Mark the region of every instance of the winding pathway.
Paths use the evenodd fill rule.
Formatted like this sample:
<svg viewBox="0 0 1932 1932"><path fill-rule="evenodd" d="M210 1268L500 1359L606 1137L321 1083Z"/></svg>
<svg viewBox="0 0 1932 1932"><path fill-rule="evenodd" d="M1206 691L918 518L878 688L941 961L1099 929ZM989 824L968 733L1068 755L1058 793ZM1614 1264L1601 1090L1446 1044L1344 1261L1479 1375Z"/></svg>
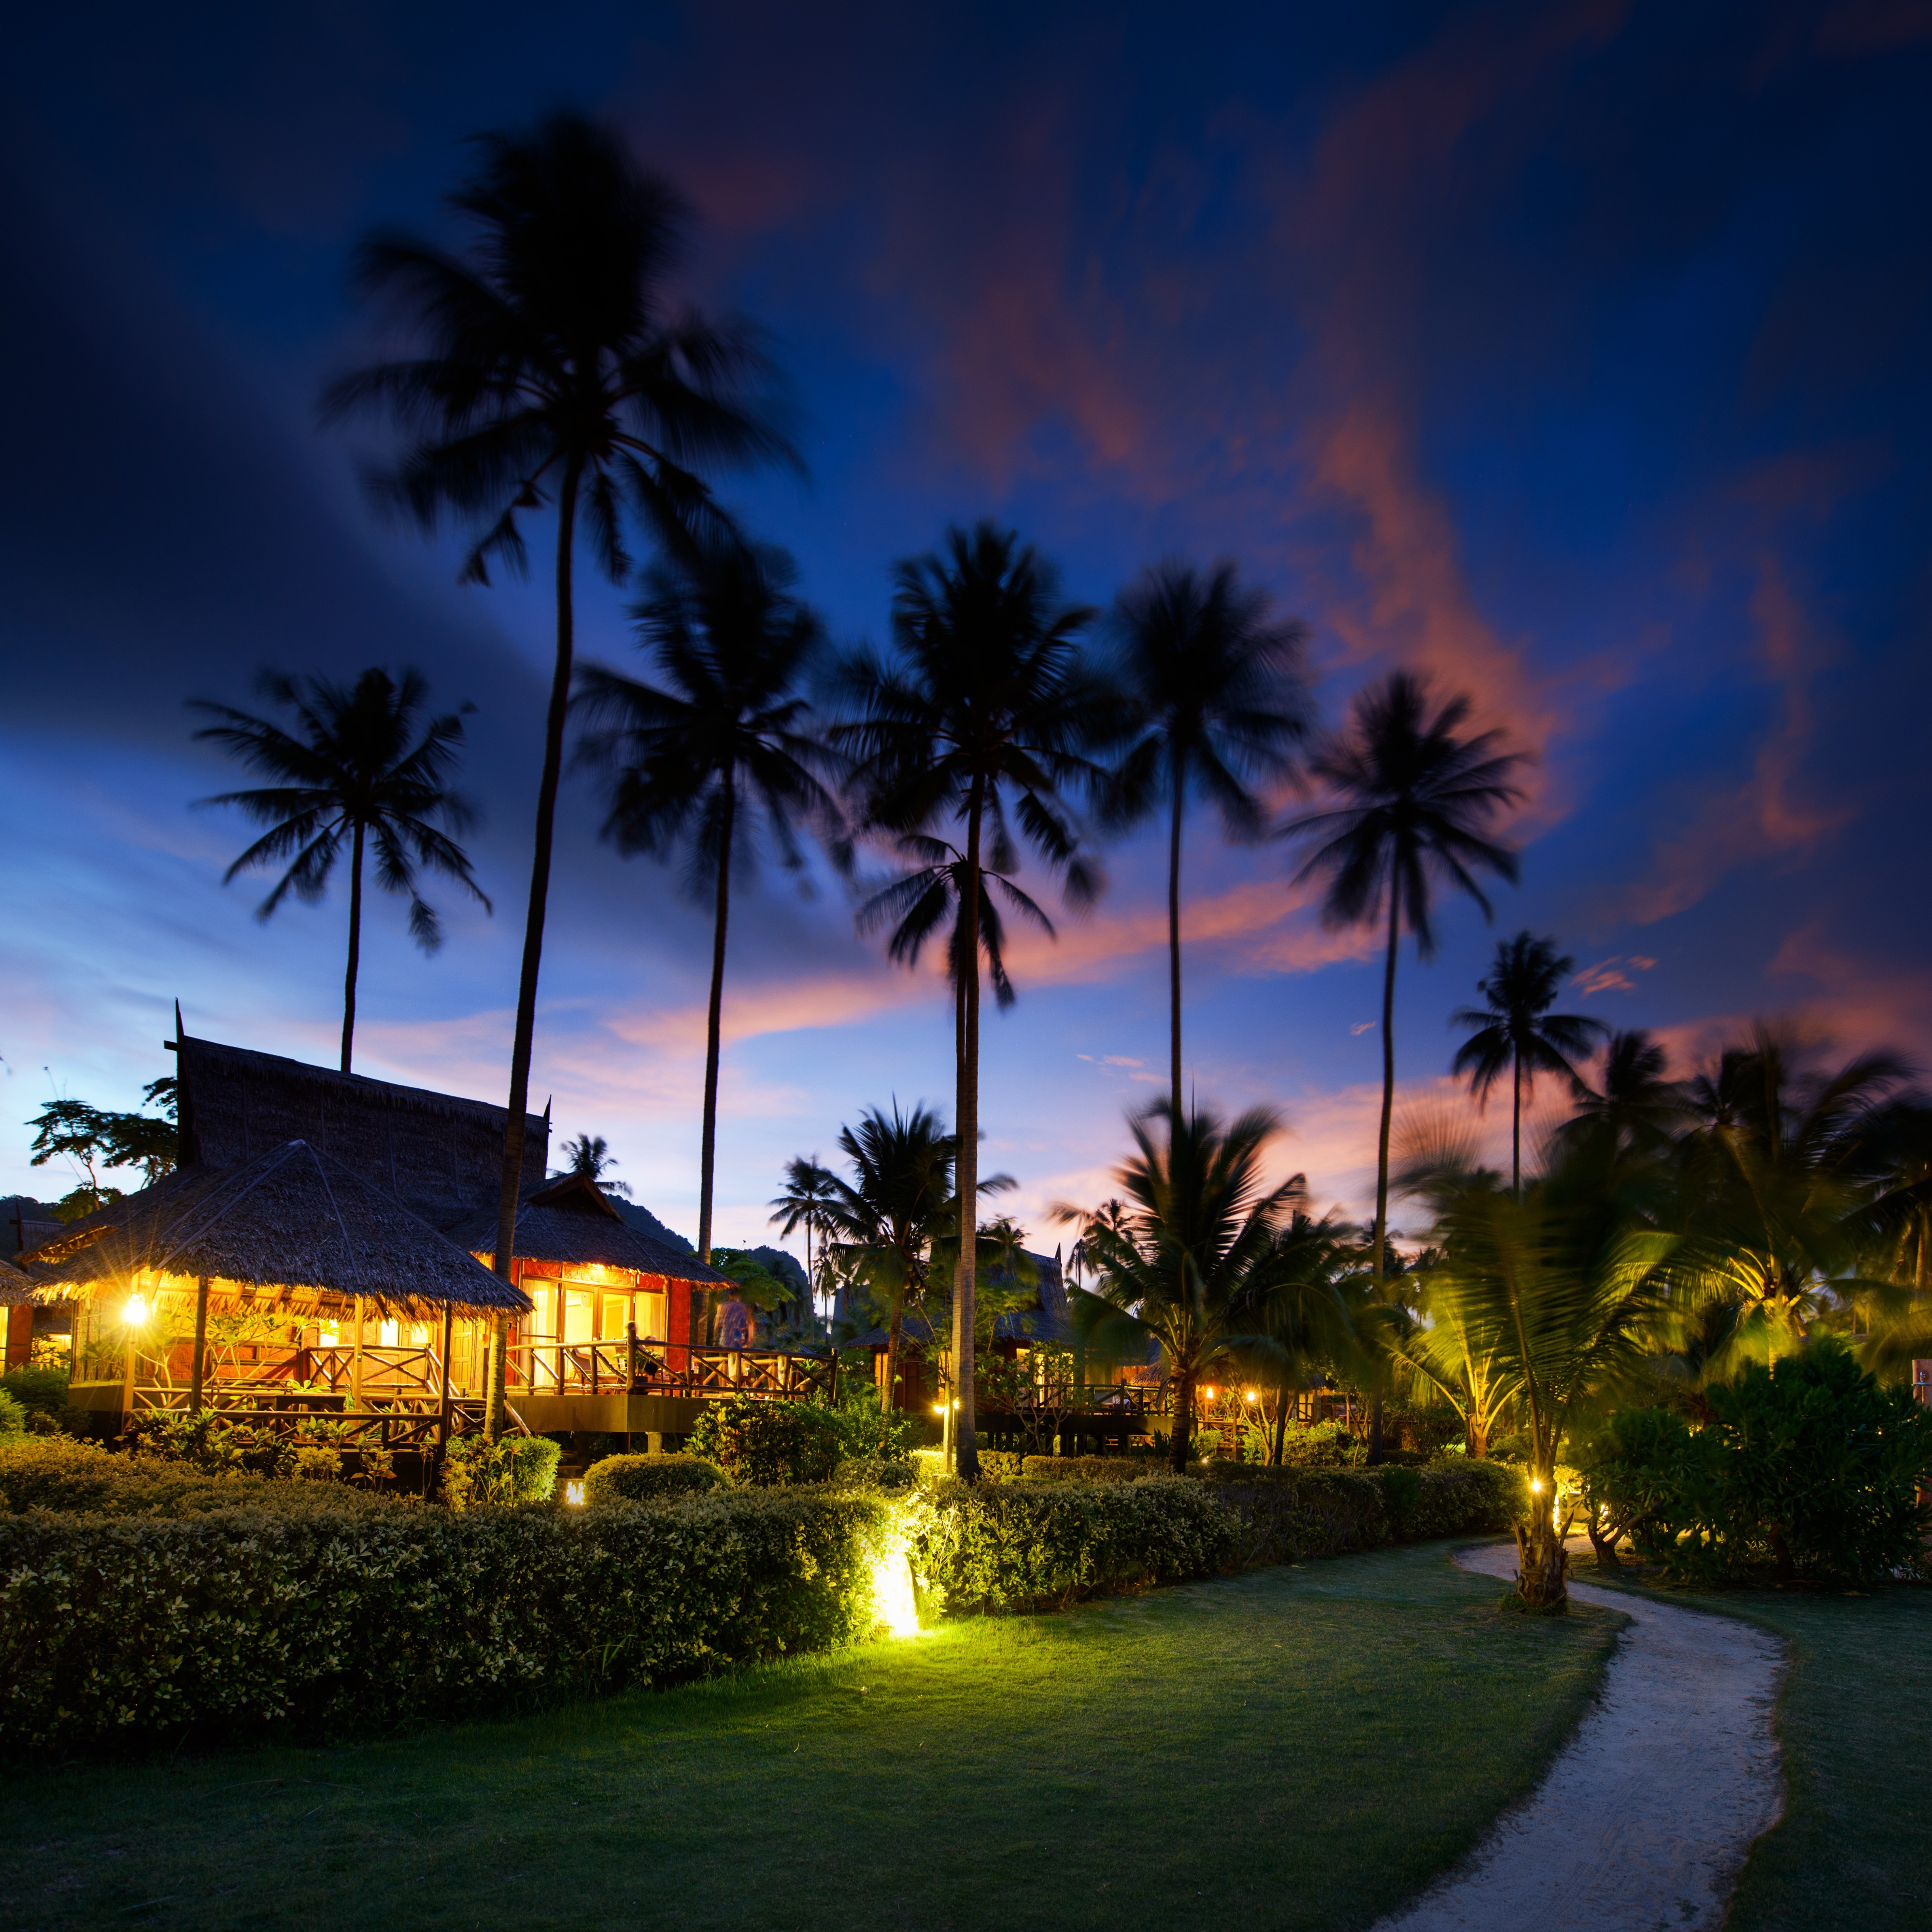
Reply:
<svg viewBox="0 0 1932 1932"><path fill-rule="evenodd" d="M1444 1932L1520 1925L1584 1926L1595 1932L1688 1932L1720 1927L1751 1842L1777 1821L1783 1809L1784 1780L1771 1715L1784 1652L1776 1640L1748 1624L1572 1582L1576 1600L1622 1611L1632 1618L1608 1667L1599 1700L1558 1754L1534 1795L1502 1820L1465 1863L1400 1912L1380 1922L1375 1932ZM1513 1581L1516 1560L1513 1544L1466 1550L1456 1560L1465 1569Z"/></svg>

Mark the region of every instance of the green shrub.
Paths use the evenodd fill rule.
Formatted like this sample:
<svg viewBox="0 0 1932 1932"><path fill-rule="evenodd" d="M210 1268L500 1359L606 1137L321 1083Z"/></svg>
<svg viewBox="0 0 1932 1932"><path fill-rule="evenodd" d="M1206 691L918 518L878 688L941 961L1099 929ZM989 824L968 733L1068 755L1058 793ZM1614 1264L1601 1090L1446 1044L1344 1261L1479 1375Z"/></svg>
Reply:
<svg viewBox="0 0 1932 1932"><path fill-rule="evenodd" d="M1824 1335L1770 1366L1748 1364L1731 1384L1708 1391L1712 1422L1695 1432L1667 1411L1622 1412L1582 1456L1586 1498L1620 1515L1639 1551L1682 1580L1724 1580L1769 1567L1786 1580L1807 1576L1864 1584L1924 1564L1928 1520L1918 1492L1932 1480L1932 1414L1906 1390L1882 1389L1836 1338Z"/></svg>
<svg viewBox="0 0 1932 1932"><path fill-rule="evenodd" d="M1076 1456L1029 1455L1023 1459L1020 1474L1025 1480L1046 1482L1120 1482L1168 1473L1170 1468L1166 1458L1150 1454L1132 1453L1108 1456Z"/></svg>
<svg viewBox="0 0 1932 1932"><path fill-rule="evenodd" d="M840 1464L832 1480L840 1489L894 1492L914 1488L920 1480L920 1471L910 1456L896 1459L878 1456L850 1456Z"/></svg>
<svg viewBox="0 0 1932 1932"><path fill-rule="evenodd" d="M736 1396L706 1403L686 1443L688 1450L716 1464L734 1483L762 1487L821 1482L830 1478L843 1455L840 1429L831 1412L818 1405Z"/></svg>
<svg viewBox="0 0 1932 1932"><path fill-rule="evenodd" d="M0 1519L0 1746L66 1751L117 1738L149 1738L193 1722L197 1737L278 1732L308 1740L392 1729L403 1723L526 1709L559 1698L674 1680L741 1661L836 1646L868 1634L877 1618L870 1578L890 1532L891 1508L877 1498L722 1492L657 1505L582 1511L551 1505L464 1511L399 1508L361 1515L230 1509L184 1520L88 1520L41 1514ZM350 1498L340 1485L288 1485Z"/></svg>
<svg viewBox="0 0 1932 1932"><path fill-rule="evenodd" d="M1214 1574L1233 1566L1238 1546L1235 1520L1204 1484L1169 1478L1127 1484L1012 1483L970 1486L950 1480L922 1491L912 1505L911 1554L916 1581L928 1609L944 1612L988 1612L1061 1606L1099 1590L1170 1582Z"/></svg>
<svg viewBox="0 0 1932 1932"><path fill-rule="evenodd" d="M3 1389L0 1389L0 1438L25 1435L26 1432L28 1412L21 1402Z"/></svg>
<svg viewBox="0 0 1932 1932"><path fill-rule="evenodd" d="M414 1508L405 1499L364 1494L340 1484L287 1483L238 1469L210 1473L184 1462L113 1453L101 1445L64 1436L30 1436L0 1442L0 1508L14 1514L37 1508L71 1514L135 1516L184 1517L216 1510L254 1507L307 1514L328 1512L365 1514Z"/></svg>
<svg viewBox="0 0 1932 1932"><path fill-rule="evenodd" d="M69 1377L65 1370L43 1366L21 1365L0 1376L0 1389L32 1414L38 1414L57 1426L64 1417L68 1402Z"/></svg>
<svg viewBox="0 0 1932 1932"><path fill-rule="evenodd" d="M834 1419L844 1457L868 1457L889 1462L902 1462L925 1433L924 1419L902 1409L880 1410L876 1394L868 1388L849 1390L836 1406L826 1405L826 1412Z"/></svg>
<svg viewBox="0 0 1932 1932"><path fill-rule="evenodd" d="M492 1444L478 1435L454 1437L447 1446L442 1478L442 1498L453 1509L548 1501L555 1496L561 1446L549 1437L504 1435Z"/></svg>
<svg viewBox="0 0 1932 1932"><path fill-rule="evenodd" d="M591 1466L584 1478L584 1498L586 1504L664 1500L712 1490L722 1486L726 1478L716 1466L694 1454L634 1454L606 1456Z"/></svg>
<svg viewBox="0 0 1932 1932"><path fill-rule="evenodd" d="M1262 1468L1229 1463L1212 1466L1196 1480L1240 1522L1239 1562L1242 1567L1307 1559L1376 1547L1390 1539L1389 1514L1382 1484L1370 1474L1346 1470Z"/></svg>

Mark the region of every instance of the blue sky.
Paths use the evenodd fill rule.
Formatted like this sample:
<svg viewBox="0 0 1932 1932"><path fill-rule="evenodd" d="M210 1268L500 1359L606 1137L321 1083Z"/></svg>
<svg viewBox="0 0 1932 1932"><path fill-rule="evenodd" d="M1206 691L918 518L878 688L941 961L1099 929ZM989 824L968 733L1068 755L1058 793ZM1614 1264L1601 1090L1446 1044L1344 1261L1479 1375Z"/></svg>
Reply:
<svg viewBox="0 0 1932 1932"><path fill-rule="evenodd" d="M1920 739L1932 653L1930 8L1858 0L1836 5L1030 8L490 8L62 10L16 28L0 138L10 176L9 417L0 562L8 700L0 713L1 1186L58 1193L68 1179L28 1168L24 1122L51 1091L126 1105L157 1072L176 997L194 1031L328 1064L338 1029L344 900L253 920L258 890L219 883L243 827L189 804L230 779L189 734L188 696L247 703L254 672L418 664L439 700L476 701L465 781L485 813L474 848L495 920L442 896L450 944L426 962L380 903L366 942L358 1067L494 1099L503 1088L548 634L541 586L458 587L455 551L382 524L358 491L355 440L316 428L316 391L368 345L343 269L371 223L440 227L466 136L571 101L604 115L698 206L691 296L763 324L788 369L811 477L731 484L746 520L798 556L806 588L842 638L884 638L890 566L982 514L1016 525L1096 604L1156 558L1228 555L1311 626L1325 712L1391 664L1424 669L1539 759L1496 932L1451 906L1436 962L1402 961L1397 1027L1405 1106L1446 1092L1448 1030L1500 933L1550 932L1579 960L1578 1010L1660 1030L1683 1065L1754 1013L1792 1015L1835 1052L1880 1040L1932 1054ZM642 1198L678 1226L694 1221L706 922L667 874L598 846L595 797L573 783L562 823L533 1080L564 1132L605 1134ZM728 988L718 1234L754 1238L787 1156L821 1151L862 1105L950 1098L947 1003L857 938L837 886L806 902L778 880L741 902ZM1318 1204L1360 1204L1372 1154L1377 969L1359 939L1322 932L1280 849L1228 851L1205 816L1189 832L1187 1059L1204 1101L1278 1106ZM1018 960L1018 1007L987 1027L982 1119L1022 1218L1050 1241L1046 1202L1096 1197L1164 1055L1162 854L1156 837L1114 848L1102 905ZM608 662L632 655L619 592L590 595L581 646Z"/></svg>

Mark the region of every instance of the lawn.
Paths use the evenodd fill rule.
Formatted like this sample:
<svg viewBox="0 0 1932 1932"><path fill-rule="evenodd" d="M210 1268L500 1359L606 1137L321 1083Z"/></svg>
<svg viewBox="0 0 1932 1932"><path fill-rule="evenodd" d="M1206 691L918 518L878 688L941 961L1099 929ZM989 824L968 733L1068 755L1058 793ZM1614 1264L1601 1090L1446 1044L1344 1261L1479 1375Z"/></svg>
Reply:
<svg viewBox="0 0 1932 1932"><path fill-rule="evenodd" d="M1504 1805L1528 1791L1594 1691L1619 1621L1603 1610L1550 1621L1498 1612L1498 1585L1454 1570L1441 1544L1271 1570L1043 1617L957 1624L920 1640L752 1670L687 1688L338 1749L232 1751L136 1766L73 1766L16 1772L0 1799L0 1856L14 1926L121 1923L212 1928L287 1924L336 1928L1024 1928L1365 1926L1462 1854Z"/></svg>
<svg viewBox="0 0 1932 1932"><path fill-rule="evenodd" d="M1862 1596L1756 1590L1720 1593L1654 1592L1662 1600L1747 1618L1776 1632L1790 1646L1790 1665L1778 1714L1790 1789L1786 1816L1755 1848L1742 1876L1728 1924L1729 1932L1793 1932L1830 1925L1878 1932L1932 1925L1932 1786L1926 1775L1926 1742L1932 1737L1932 1590L1910 1587ZM1576 1582L1642 1588L1627 1578L1600 1577L1588 1560L1574 1570Z"/></svg>

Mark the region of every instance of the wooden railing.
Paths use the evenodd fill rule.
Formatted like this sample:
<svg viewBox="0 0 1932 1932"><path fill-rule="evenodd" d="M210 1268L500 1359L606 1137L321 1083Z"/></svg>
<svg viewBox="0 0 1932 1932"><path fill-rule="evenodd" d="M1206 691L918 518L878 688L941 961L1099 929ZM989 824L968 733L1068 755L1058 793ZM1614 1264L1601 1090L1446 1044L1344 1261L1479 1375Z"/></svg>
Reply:
<svg viewBox="0 0 1932 1932"><path fill-rule="evenodd" d="M748 1395L776 1400L802 1400L831 1387L832 1364L825 1358L782 1350L704 1348L639 1340L634 1342L616 1341L575 1343L531 1342L513 1346L506 1353L506 1386L513 1391L535 1396L580 1394L635 1394L698 1398L728 1395Z"/></svg>

